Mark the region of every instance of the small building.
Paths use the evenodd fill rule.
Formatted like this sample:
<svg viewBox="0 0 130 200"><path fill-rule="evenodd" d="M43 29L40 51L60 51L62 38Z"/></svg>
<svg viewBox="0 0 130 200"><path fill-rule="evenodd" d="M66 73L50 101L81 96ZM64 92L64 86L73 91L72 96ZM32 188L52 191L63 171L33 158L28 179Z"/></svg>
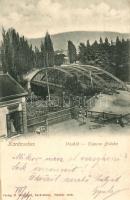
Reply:
<svg viewBox="0 0 130 200"><path fill-rule="evenodd" d="M70 57L66 56L64 58L64 64L70 64L69 58Z"/></svg>
<svg viewBox="0 0 130 200"><path fill-rule="evenodd" d="M19 134L23 134L27 132L27 124L26 105L26 101L25 96L26 98L27 93L20 85L19 83L8 74L2 74L1 72L0 77L0 136L11 137Z"/></svg>

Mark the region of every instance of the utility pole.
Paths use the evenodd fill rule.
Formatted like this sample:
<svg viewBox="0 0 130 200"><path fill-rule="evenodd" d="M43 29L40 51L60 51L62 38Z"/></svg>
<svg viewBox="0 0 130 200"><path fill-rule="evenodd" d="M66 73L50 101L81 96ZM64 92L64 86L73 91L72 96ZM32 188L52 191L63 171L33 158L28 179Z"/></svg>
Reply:
<svg viewBox="0 0 130 200"><path fill-rule="evenodd" d="M90 70L90 75L91 85L93 89L93 83L92 76L92 72Z"/></svg>
<svg viewBox="0 0 130 200"><path fill-rule="evenodd" d="M46 74L47 86L48 93L49 103L51 99L50 98L50 91L48 79L48 74L47 70L48 64L48 51L47 54L47 61Z"/></svg>

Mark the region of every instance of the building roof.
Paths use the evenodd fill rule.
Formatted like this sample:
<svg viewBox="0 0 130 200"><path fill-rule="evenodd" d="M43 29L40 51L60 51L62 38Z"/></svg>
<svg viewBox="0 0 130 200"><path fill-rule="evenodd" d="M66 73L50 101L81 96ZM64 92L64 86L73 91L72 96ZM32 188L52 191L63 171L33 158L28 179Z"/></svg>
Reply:
<svg viewBox="0 0 130 200"><path fill-rule="evenodd" d="M27 95L27 93L21 86L17 81L8 74L0 74L0 103L11 100L13 100L17 98L22 97Z"/></svg>

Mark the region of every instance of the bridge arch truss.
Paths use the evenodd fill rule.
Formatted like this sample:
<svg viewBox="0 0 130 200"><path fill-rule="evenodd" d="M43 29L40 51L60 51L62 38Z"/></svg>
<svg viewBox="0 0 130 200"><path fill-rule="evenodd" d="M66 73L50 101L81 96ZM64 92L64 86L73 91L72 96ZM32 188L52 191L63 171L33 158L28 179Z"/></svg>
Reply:
<svg viewBox="0 0 130 200"><path fill-rule="evenodd" d="M65 65L57 67L50 67L41 69L38 71L37 71L35 75L31 78L30 83L40 86L46 87L48 85L47 84L51 87L62 88L62 90L65 86L65 85L67 78L71 78L76 77L79 82L81 83L84 88L89 88L96 87L102 90L105 89L122 89L126 90L127 88L125 83L110 73L100 68L94 66L88 65L73 64L71 65Z"/></svg>

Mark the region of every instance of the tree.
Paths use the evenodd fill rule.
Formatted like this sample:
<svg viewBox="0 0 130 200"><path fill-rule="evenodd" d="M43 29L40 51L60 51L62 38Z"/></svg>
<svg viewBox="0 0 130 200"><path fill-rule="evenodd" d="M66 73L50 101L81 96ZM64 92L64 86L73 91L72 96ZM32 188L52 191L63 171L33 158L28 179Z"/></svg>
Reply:
<svg viewBox="0 0 130 200"><path fill-rule="evenodd" d="M55 65L58 66L62 65L64 63L64 59L65 55L61 53L59 54L55 54Z"/></svg>
<svg viewBox="0 0 130 200"><path fill-rule="evenodd" d="M44 65L43 59L44 60L41 50L40 52L39 50L36 46L35 48L35 52L34 50L35 56L35 67L40 68L42 68Z"/></svg>
<svg viewBox="0 0 130 200"><path fill-rule="evenodd" d="M84 43L80 43L79 48L79 53L78 58L79 56L79 60L82 64L86 64L87 60L87 48Z"/></svg>
<svg viewBox="0 0 130 200"><path fill-rule="evenodd" d="M8 72L12 76L19 81L24 73L25 73L34 67L34 53L32 49L32 46L28 44L27 40L25 40L24 36L20 37L18 33L13 29L11 28L6 31L3 29L2 33L3 37L2 46L2 64L3 70L4 72Z"/></svg>
<svg viewBox="0 0 130 200"><path fill-rule="evenodd" d="M97 41L96 39L92 45L91 52L92 50L92 60L95 60L95 63L98 63L99 57L99 45Z"/></svg>
<svg viewBox="0 0 130 200"><path fill-rule="evenodd" d="M54 50L52 41L50 36L48 32L47 32L45 37L44 42L45 43L41 44L41 50L44 62L44 66L49 67L55 66L54 65Z"/></svg>
<svg viewBox="0 0 130 200"><path fill-rule="evenodd" d="M108 38L106 37L104 42L102 46L101 52L102 56L102 65L105 70L111 71L111 70L110 67L111 69L110 56L110 51L109 53L110 49L110 44Z"/></svg>
<svg viewBox="0 0 130 200"><path fill-rule="evenodd" d="M116 76L122 80L125 81L129 81L130 79L130 72L129 74L130 70L129 72L130 66L130 52L129 54L130 48L130 44L129 40L125 41L123 38L121 42L117 37L116 46L116 58L115 63L116 61Z"/></svg>
<svg viewBox="0 0 130 200"><path fill-rule="evenodd" d="M92 50L89 40L87 40L87 48L86 46L87 50L86 48L87 53L86 51L87 55L87 63L85 64L89 64L90 61L91 63L92 57Z"/></svg>
<svg viewBox="0 0 130 200"><path fill-rule="evenodd" d="M91 46L89 42L88 40L86 47L84 43L80 43L79 48L79 59L82 64L91 64L104 69L108 71L116 76L120 79L124 81L129 81L130 79L130 41L128 40L126 41L123 39L120 41L119 37L117 35L116 42L111 41L111 43L110 44L108 38L105 38L105 39L104 43L102 39L100 36L99 43L96 40Z"/></svg>
<svg viewBox="0 0 130 200"><path fill-rule="evenodd" d="M104 44L106 48L108 48L110 44L109 43L108 38L106 36Z"/></svg>
<svg viewBox="0 0 130 200"><path fill-rule="evenodd" d="M100 43L100 45L103 45L103 41L101 36L99 41Z"/></svg>
<svg viewBox="0 0 130 200"><path fill-rule="evenodd" d="M70 63L72 63L76 62L77 58L76 48L74 44L72 43L73 42L69 40L68 43L68 54Z"/></svg>

